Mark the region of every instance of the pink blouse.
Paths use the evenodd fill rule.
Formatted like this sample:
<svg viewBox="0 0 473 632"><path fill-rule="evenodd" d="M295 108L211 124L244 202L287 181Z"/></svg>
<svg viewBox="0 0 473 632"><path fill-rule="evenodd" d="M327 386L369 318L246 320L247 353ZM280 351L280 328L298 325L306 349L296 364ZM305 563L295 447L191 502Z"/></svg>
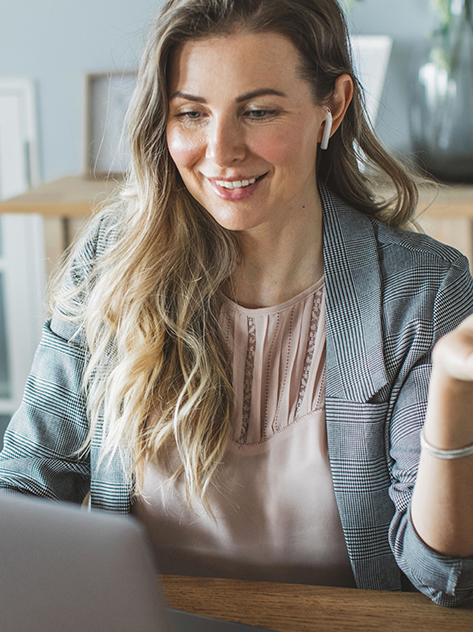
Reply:
<svg viewBox="0 0 473 632"><path fill-rule="evenodd" d="M208 497L217 520L213 520L198 505L194 514L186 505L182 480L171 483L157 465L149 467L145 476L143 496L136 501L133 512L147 526L154 544L161 571L167 573L324 585L355 586L335 500L328 457L324 405L325 381L325 285L322 279L296 297L278 306L260 309L246 309L225 298L221 313L221 327L233 358L233 380L235 392L235 411L233 431L223 462L219 466Z"/></svg>

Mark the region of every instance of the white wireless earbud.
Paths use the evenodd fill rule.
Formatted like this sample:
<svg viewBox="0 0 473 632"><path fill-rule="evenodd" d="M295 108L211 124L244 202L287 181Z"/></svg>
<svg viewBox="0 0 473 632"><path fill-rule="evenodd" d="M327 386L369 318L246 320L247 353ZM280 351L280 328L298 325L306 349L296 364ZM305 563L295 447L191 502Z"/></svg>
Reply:
<svg viewBox="0 0 473 632"><path fill-rule="evenodd" d="M330 137L332 128L332 120L333 122L331 111L328 107L327 110L327 114L323 136L321 143L321 149L325 151L328 147Z"/></svg>

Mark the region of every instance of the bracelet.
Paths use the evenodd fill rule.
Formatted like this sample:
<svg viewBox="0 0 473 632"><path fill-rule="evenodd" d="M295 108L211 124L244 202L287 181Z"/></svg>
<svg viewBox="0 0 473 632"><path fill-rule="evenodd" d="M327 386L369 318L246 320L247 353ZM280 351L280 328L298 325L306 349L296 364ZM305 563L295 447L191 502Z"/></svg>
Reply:
<svg viewBox="0 0 473 632"><path fill-rule="evenodd" d="M423 427L420 435L421 447L423 449L428 453L433 456L440 459L455 459L469 456L473 454L473 444L462 448L450 450L439 449L434 447L427 442L424 436L424 429Z"/></svg>

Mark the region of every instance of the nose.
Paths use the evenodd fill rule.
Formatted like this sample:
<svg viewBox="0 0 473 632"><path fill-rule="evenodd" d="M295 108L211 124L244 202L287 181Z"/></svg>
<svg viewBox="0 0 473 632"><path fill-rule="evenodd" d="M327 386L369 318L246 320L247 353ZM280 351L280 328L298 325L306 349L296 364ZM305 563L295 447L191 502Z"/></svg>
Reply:
<svg viewBox="0 0 473 632"><path fill-rule="evenodd" d="M225 167L239 161L244 160L246 153L244 132L236 119L228 118L219 118L215 117L208 129L207 146L206 157L220 167Z"/></svg>

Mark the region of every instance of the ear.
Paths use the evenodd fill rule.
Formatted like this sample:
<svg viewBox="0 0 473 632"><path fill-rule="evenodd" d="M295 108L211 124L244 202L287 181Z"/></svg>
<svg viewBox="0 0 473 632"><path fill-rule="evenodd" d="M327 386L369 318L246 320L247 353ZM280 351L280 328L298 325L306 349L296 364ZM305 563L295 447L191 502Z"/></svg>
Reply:
<svg viewBox="0 0 473 632"><path fill-rule="evenodd" d="M325 105L330 109L332 116L332 126L331 135L333 135L340 126L350 103L353 97L353 80L349 75L345 74L340 76L336 79L334 91L330 100Z"/></svg>

